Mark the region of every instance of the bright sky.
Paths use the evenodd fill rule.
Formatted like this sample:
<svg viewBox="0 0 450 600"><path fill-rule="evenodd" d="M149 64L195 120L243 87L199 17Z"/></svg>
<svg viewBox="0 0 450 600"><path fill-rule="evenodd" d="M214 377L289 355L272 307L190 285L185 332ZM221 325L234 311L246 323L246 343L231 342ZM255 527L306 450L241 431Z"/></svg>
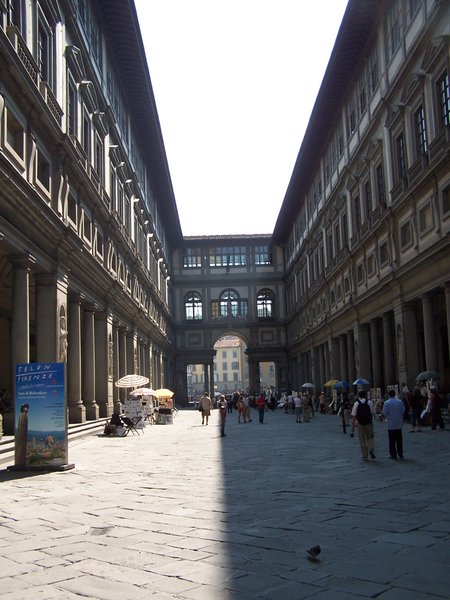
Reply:
<svg viewBox="0 0 450 600"><path fill-rule="evenodd" d="M181 224L183 235L251 234L272 233L285 195L302 140L348 0L135 0Z"/></svg>

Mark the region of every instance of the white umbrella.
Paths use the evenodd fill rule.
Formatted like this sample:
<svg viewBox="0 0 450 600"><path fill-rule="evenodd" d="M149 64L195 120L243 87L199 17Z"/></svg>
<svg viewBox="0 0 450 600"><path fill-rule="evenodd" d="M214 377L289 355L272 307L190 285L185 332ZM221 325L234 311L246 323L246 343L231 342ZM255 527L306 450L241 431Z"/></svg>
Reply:
<svg viewBox="0 0 450 600"><path fill-rule="evenodd" d="M149 378L138 374L132 374L124 376L115 382L115 386L121 388L135 388L143 386L149 383Z"/></svg>
<svg viewBox="0 0 450 600"><path fill-rule="evenodd" d="M302 388L314 388L314 385L311 383L307 382L301 385Z"/></svg>
<svg viewBox="0 0 450 600"><path fill-rule="evenodd" d="M138 388L129 393L130 396L155 396L155 392L156 391L151 388Z"/></svg>
<svg viewBox="0 0 450 600"><path fill-rule="evenodd" d="M155 396L158 398L172 398L174 394L174 392L168 389L162 388L155 390Z"/></svg>

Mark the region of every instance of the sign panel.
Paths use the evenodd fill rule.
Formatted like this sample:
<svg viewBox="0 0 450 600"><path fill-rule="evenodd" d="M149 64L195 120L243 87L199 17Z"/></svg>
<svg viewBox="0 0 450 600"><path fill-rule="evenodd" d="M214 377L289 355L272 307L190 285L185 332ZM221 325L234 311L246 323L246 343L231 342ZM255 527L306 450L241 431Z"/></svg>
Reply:
<svg viewBox="0 0 450 600"><path fill-rule="evenodd" d="M67 464L68 445L66 413L64 363L28 363L16 365L15 388L16 423L15 428L15 467L56 467Z"/></svg>

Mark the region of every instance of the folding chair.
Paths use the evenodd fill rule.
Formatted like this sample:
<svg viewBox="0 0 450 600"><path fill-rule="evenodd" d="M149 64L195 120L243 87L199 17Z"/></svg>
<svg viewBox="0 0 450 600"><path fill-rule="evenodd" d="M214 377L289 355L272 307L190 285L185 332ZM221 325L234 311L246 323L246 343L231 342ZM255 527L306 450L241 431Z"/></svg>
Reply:
<svg viewBox="0 0 450 600"><path fill-rule="evenodd" d="M123 435L127 435L130 430L133 435L140 435L140 433L138 429L132 419L126 416L122 416L122 420L126 429L126 433Z"/></svg>

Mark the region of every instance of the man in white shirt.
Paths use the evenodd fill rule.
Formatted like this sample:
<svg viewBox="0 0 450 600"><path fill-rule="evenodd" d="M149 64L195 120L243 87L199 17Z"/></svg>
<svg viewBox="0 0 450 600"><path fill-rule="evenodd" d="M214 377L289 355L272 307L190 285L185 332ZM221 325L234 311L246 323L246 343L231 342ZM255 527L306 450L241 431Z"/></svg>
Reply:
<svg viewBox="0 0 450 600"><path fill-rule="evenodd" d="M388 393L389 397L384 403L382 411L383 417L388 419L389 454L392 460L397 460L397 456L401 459L403 459L403 449L402 430L404 418L405 408L404 402L396 396L395 390L390 389Z"/></svg>

